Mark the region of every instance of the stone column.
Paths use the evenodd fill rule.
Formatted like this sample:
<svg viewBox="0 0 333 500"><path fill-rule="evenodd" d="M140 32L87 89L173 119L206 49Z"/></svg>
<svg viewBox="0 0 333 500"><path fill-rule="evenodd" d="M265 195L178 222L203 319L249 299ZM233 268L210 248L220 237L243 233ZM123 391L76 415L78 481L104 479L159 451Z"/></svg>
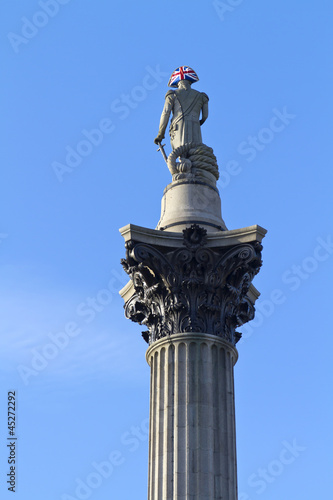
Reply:
<svg viewBox="0 0 333 500"><path fill-rule="evenodd" d="M220 338L205 334L192 332L185 334L175 334L155 342L147 351L146 357L151 369L151 396L149 453L148 500L216 500L220 499L237 500L237 482L233 367L237 359L237 351L230 343Z"/></svg>
<svg viewBox="0 0 333 500"><path fill-rule="evenodd" d="M240 337L235 328L254 318L254 302L259 294L251 284L261 265L261 241L267 231L257 225L237 230L213 231L192 223L181 232L170 232L129 225L120 230L125 239L126 257L121 263L132 281L120 292L125 301L125 316L147 328L141 333L148 344L147 360L151 368L151 388L149 466L149 489L148 500L237 500L235 425L233 367L237 359L236 344Z"/></svg>

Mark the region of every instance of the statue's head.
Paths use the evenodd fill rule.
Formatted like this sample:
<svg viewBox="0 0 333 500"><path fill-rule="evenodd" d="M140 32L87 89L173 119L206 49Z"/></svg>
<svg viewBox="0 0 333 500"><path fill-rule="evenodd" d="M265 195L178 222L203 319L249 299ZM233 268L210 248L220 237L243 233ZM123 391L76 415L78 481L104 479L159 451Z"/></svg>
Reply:
<svg viewBox="0 0 333 500"><path fill-rule="evenodd" d="M198 81L199 79L197 75L194 70L187 66L181 66L176 69L172 74L168 83L169 88L170 87L177 87L179 82L183 80L187 81L191 84Z"/></svg>

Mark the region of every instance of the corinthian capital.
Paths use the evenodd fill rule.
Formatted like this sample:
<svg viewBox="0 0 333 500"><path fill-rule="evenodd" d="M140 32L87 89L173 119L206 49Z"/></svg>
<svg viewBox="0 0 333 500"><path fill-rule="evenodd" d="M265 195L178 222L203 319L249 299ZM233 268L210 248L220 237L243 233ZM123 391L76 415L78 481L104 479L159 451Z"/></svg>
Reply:
<svg viewBox="0 0 333 500"><path fill-rule="evenodd" d="M125 304L125 317L146 326L148 330L142 333L144 338L150 345L156 340L169 335L179 333L197 332L220 336L235 346L241 335L236 332L236 328L254 318L254 301L250 289L253 278L258 272L261 266L261 239L263 235L258 231L253 231L252 237L244 237L244 230L238 230L238 237L232 237L235 231L220 232L218 236L208 235L206 229L193 223L174 239L171 233L160 238L150 236L135 238L134 234L126 242L126 259L122 259L122 265L132 281L133 292ZM159 233L150 229L150 233Z"/></svg>

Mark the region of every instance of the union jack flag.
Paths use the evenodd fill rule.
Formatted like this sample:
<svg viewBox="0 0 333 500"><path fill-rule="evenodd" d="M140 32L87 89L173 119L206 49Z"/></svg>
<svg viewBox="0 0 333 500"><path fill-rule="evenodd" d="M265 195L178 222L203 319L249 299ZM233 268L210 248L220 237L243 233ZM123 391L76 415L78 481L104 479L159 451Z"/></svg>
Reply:
<svg viewBox="0 0 333 500"><path fill-rule="evenodd" d="M172 74L168 83L169 88L170 87L177 87L178 82L182 80L188 80L192 83L197 82L199 79L197 75L194 70L189 67L185 66L180 66L182 67L177 68Z"/></svg>

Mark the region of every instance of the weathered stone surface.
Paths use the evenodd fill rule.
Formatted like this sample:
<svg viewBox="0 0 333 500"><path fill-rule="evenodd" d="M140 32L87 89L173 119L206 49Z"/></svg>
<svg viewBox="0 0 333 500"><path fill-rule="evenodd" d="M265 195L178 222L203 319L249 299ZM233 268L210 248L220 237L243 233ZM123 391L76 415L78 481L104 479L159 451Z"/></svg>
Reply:
<svg viewBox="0 0 333 500"><path fill-rule="evenodd" d="M156 228L166 231L181 231L191 224L198 224L205 227L206 230L210 232L223 231L227 229L222 217L221 208L221 202L218 190L212 184L203 181L182 179L171 183L165 188L161 205L161 217Z"/></svg>
<svg viewBox="0 0 333 500"><path fill-rule="evenodd" d="M123 232L126 237L126 259L122 259L122 265L133 282L134 294L126 300L125 309L126 317L147 327L148 331L143 332L144 339L151 344L159 339L176 333L199 332L216 335L235 345L240 337L235 328L254 318L254 303L249 292L252 280L261 267L261 240L266 231L255 225L251 231L230 235L231 231L225 231L210 237L205 229L197 225L193 225L184 230L180 238L173 233L160 237L161 231L144 230L139 236L138 226L132 233L125 228Z"/></svg>

